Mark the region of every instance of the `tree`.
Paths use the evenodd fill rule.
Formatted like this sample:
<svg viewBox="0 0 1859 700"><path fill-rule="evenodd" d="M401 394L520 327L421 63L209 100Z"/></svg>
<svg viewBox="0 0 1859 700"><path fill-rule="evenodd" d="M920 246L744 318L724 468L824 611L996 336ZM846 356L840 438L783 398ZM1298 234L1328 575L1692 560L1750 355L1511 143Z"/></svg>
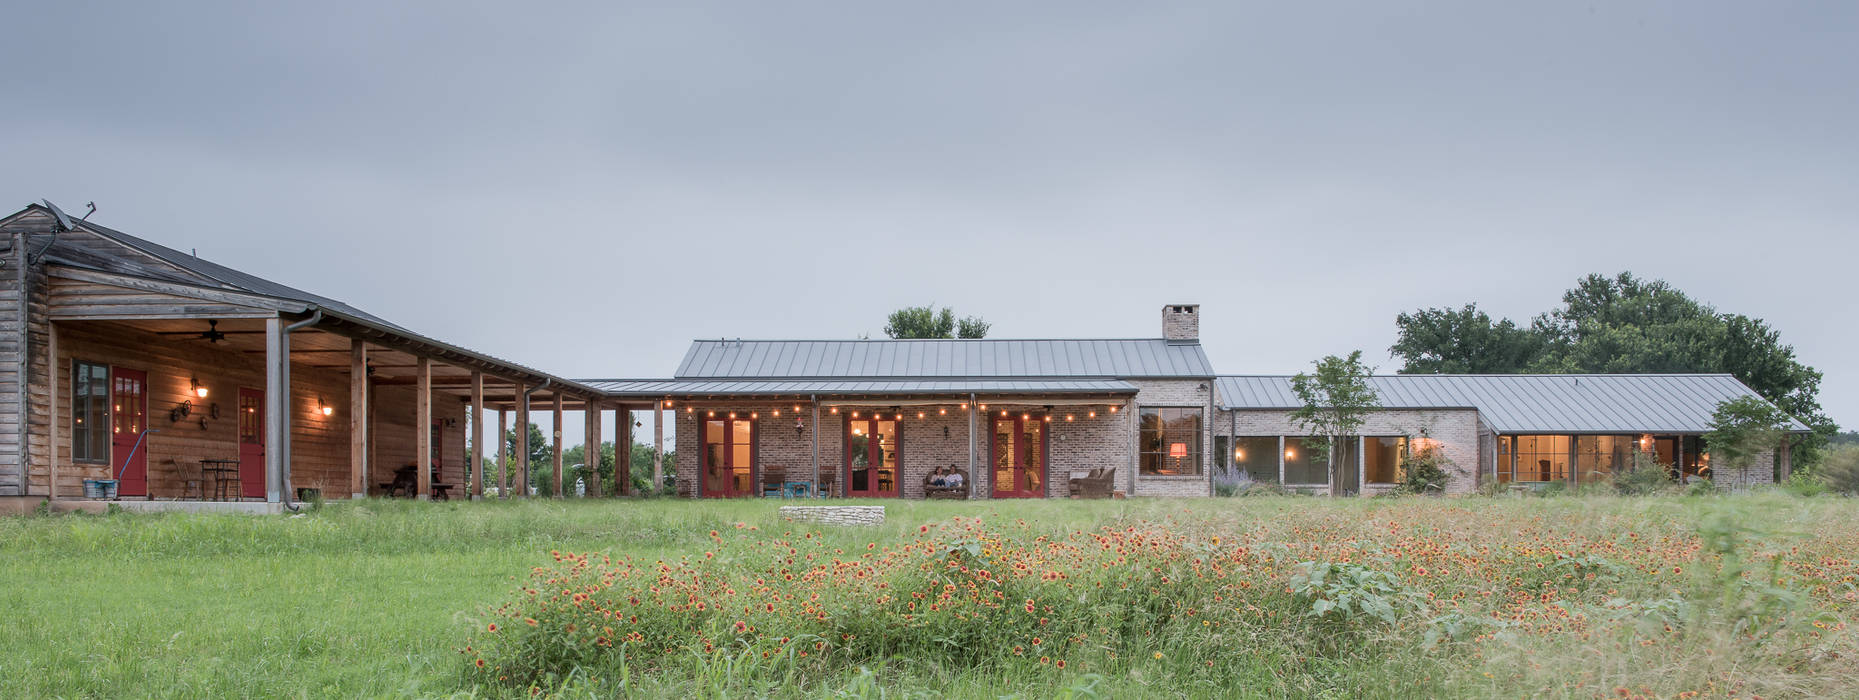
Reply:
<svg viewBox="0 0 1859 700"><path fill-rule="evenodd" d="M1817 399L1822 373L1798 361L1791 346L1781 343L1778 333L1761 320L1740 314L1722 313L1660 280L1645 280L1625 271L1612 277L1590 273L1562 296L1562 306L1537 316L1527 329L1507 320L1494 321L1471 305L1456 309L1426 309L1397 316L1398 337L1390 352L1403 362L1402 373L1482 372L1491 373L1636 373L1705 372L1732 374L1790 415L1802 420L1814 430L1796 449L1798 462L1810 466L1837 427L1824 413Z"/></svg>
<svg viewBox="0 0 1859 700"><path fill-rule="evenodd" d="M992 325L977 317L965 317L958 320L949 306L936 310L933 305L903 308L891 313L883 330L888 337L895 339L948 339L952 338L975 339L984 338Z"/></svg>
<svg viewBox="0 0 1859 700"><path fill-rule="evenodd" d="M535 489L538 494L552 494L552 477L553 452L552 443L535 423L528 423L528 429L530 478L528 486ZM521 476L516 471L516 463L514 458L518 453L518 435L514 427L504 432L504 454L510 456L506 483L513 483Z"/></svg>
<svg viewBox="0 0 1859 700"><path fill-rule="evenodd" d="M1713 463L1713 471L1729 470L1742 471L1755 466L1755 458L1779 447L1789 427L1789 417L1769 402L1755 396L1744 396L1720 402L1714 411L1711 423L1712 430L1703 437Z"/></svg>
<svg viewBox="0 0 1859 700"><path fill-rule="evenodd" d="M1362 351L1358 350L1345 357L1329 356L1314 362L1315 374L1299 373L1292 378L1292 387L1303 406L1291 414L1292 421L1308 431L1310 436L1321 438L1311 450L1311 457L1328 462L1331 495L1340 495L1343 491L1341 472L1335 465L1346 464L1354 457L1353 440L1369 413L1379 407L1379 400L1369 382L1372 370L1361 362Z"/></svg>

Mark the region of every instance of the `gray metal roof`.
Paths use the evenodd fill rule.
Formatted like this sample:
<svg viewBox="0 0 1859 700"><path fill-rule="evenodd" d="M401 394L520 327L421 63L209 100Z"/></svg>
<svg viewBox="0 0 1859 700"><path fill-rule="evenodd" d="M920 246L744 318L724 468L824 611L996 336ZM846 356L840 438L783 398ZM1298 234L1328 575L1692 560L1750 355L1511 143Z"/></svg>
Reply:
<svg viewBox="0 0 1859 700"><path fill-rule="evenodd" d="M1369 378L1384 408L1477 408L1486 423L1499 433L1629 433L1646 432L1696 433L1709 432L1712 413L1722 400L1757 394L1730 374L1575 374L1553 375L1513 374L1509 375L1380 375ZM1302 405L1293 392L1289 376L1223 376L1216 379L1217 403L1223 409L1294 409ZM1805 425L1793 420L1795 430L1806 431Z"/></svg>
<svg viewBox="0 0 1859 700"><path fill-rule="evenodd" d="M819 394L839 396L856 395L961 394L974 393L983 395L1096 393L1113 394L1134 393L1138 388L1126 382L1114 380L726 380L648 379L585 380L578 381L614 396L653 398L667 396L710 395L754 396Z"/></svg>
<svg viewBox="0 0 1859 700"><path fill-rule="evenodd" d="M1213 377L1212 366L1199 345L1156 339L1077 340L694 340L675 376L682 379L850 379L999 378L1022 379L1055 378L1096 378Z"/></svg>

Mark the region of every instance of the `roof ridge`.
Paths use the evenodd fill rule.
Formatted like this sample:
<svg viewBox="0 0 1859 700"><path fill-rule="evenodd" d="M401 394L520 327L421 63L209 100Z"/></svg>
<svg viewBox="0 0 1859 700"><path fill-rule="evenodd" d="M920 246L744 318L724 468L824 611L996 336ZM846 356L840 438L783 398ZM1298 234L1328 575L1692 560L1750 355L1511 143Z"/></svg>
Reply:
<svg viewBox="0 0 1859 700"><path fill-rule="evenodd" d="M1734 377L1734 373L1724 372L1672 372L1668 373L1410 373L1376 374L1368 375L1372 378L1473 377L1668 377L1690 376L1695 377ZM1296 374L1219 374L1215 378L1292 378Z"/></svg>
<svg viewBox="0 0 1859 700"><path fill-rule="evenodd" d="M955 338L916 339L868 338L841 339L773 338L700 338L691 340L695 343L808 343L812 342L855 343L930 342L1067 342L1090 341L1146 342L1150 341L1163 342L1166 338L977 338L973 339Z"/></svg>

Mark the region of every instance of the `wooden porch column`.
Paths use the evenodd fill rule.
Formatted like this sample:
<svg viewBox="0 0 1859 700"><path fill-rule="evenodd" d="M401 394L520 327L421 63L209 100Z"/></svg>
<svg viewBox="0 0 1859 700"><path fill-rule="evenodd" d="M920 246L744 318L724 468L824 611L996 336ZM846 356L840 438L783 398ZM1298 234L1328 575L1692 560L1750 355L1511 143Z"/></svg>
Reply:
<svg viewBox="0 0 1859 700"><path fill-rule="evenodd" d="M663 401L654 401L654 439L653 478L651 486L651 491L655 492L662 488L663 480L663 465L664 421L665 407Z"/></svg>
<svg viewBox="0 0 1859 700"><path fill-rule="evenodd" d="M632 485L630 472L632 448L632 418L630 409L624 404L619 404L615 411L615 451L616 461L614 477L616 482L616 493L623 495L632 495Z"/></svg>
<svg viewBox="0 0 1859 700"><path fill-rule="evenodd" d="M513 466L517 483L514 487L516 497L527 499L529 487L529 454L530 450L528 426L530 422L528 397L524 393L526 387L519 381L516 385L516 410L514 430L515 440L514 448L516 452Z"/></svg>
<svg viewBox="0 0 1859 700"><path fill-rule="evenodd" d="M432 417L431 394L432 388L431 365L429 358L419 357L416 361L417 384L416 395L416 423L415 427L416 445L416 477L417 499L429 500L431 495L432 473L432 433L431 429Z"/></svg>
<svg viewBox="0 0 1859 700"><path fill-rule="evenodd" d="M593 401L588 399L584 413L584 435L587 488L587 497L597 498L601 496L601 486L598 469L602 460L601 417L602 409Z"/></svg>
<svg viewBox="0 0 1859 700"><path fill-rule="evenodd" d="M565 492L563 460L563 437L562 422L563 418L562 401L563 396L558 392L552 396L552 447L553 497L559 499L564 497Z"/></svg>
<svg viewBox="0 0 1859 700"><path fill-rule="evenodd" d="M978 499L982 490L974 485L980 482L976 477L980 474L976 469L977 449L976 427L980 410L976 395L971 393L969 397L966 411L968 418L968 467L967 472L970 483L969 496L970 500Z"/></svg>
<svg viewBox="0 0 1859 700"><path fill-rule="evenodd" d="M508 461L506 436L508 432L507 419L507 412L500 408L497 412L498 429L496 440L497 448L496 453L497 457L496 464L500 474L499 493L499 499L510 499L513 465Z"/></svg>
<svg viewBox="0 0 1859 700"><path fill-rule="evenodd" d="M364 341L352 339L350 351L350 396L349 419L350 429L351 493L353 498L364 498L367 494L367 481L369 473L368 434L368 405L369 379L367 375L367 355Z"/></svg>
<svg viewBox="0 0 1859 700"><path fill-rule="evenodd" d="M484 421L486 417L484 406L484 378L482 372L474 371L471 376L471 425L470 446L471 464L466 466L471 484L470 500L482 500L484 491L484 465L486 454L484 439Z"/></svg>
<svg viewBox="0 0 1859 700"><path fill-rule="evenodd" d="M49 493L47 499L55 501L59 499L59 446L61 439L61 422L59 410L59 399L61 392L59 383L60 371L63 364L59 359L59 344L58 323L48 321L47 355L50 359L48 363L50 367L49 419L48 468ZM25 478L23 469L20 493L24 493ZM26 377L22 374L20 379L21 383L26 383ZM22 466L27 462L22 458ZM21 258L26 255L22 251Z"/></svg>
<svg viewBox="0 0 1859 700"><path fill-rule="evenodd" d="M287 437L288 423L286 414L290 405L285 367L288 362L288 348L281 318L275 316L265 319L266 355L266 380L265 448L266 502L277 503L281 500L283 466L288 448Z"/></svg>

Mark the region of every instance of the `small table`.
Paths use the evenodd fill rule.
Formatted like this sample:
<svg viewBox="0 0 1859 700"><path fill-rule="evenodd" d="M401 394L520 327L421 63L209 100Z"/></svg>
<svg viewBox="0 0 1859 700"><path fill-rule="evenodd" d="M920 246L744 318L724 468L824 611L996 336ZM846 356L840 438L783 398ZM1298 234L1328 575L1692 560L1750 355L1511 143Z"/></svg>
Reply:
<svg viewBox="0 0 1859 700"><path fill-rule="evenodd" d="M213 477L215 494L213 500L228 500L226 486L229 482L235 485L232 497L242 497L239 469L239 459L201 459L202 482L200 487L202 499L207 499L205 481L209 475Z"/></svg>

